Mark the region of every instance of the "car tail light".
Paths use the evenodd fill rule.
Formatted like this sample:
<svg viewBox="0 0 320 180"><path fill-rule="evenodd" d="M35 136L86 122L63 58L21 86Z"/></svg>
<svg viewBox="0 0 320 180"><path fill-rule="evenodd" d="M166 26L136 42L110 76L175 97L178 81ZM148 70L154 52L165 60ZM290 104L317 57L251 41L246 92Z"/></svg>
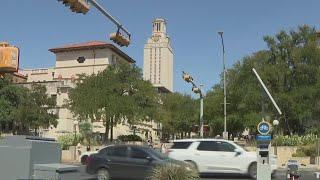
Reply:
<svg viewBox="0 0 320 180"><path fill-rule="evenodd" d="M91 156L88 156L86 159L86 164L87 166L90 165L93 159Z"/></svg>

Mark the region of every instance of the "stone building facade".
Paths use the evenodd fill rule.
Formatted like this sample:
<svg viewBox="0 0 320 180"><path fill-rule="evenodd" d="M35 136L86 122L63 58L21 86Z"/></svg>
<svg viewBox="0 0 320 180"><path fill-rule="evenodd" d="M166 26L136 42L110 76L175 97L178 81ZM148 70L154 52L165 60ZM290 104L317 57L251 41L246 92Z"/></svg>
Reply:
<svg viewBox="0 0 320 180"><path fill-rule="evenodd" d="M153 26L152 35L147 41L144 48L144 56L143 75L145 80L149 80L153 85L154 87L158 87L161 91L173 92L173 50L171 46L171 40L167 34L166 27L166 20L158 18L153 21Z"/></svg>
<svg viewBox="0 0 320 180"><path fill-rule="evenodd" d="M73 133L79 130L77 123L77 119L68 108L64 106L65 103L68 99L68 93L70 89L75 87L75 82L77 75L82 74L90 75L95 74L106 69L108 65L115 63L118 61L124 61L130 63L136 63L133 59L115 46L111 44L99 41L91 41L91 42L72 44L50 49L49 51L56 55L55 67L50 68L30 69L20 70L19 73L27 77L27 81L20 84L28 88L33 83L38 83L46 86L48 95L56 97L57 103L56 112L58 115L58 126L56 127L51 126L49 129L44 129L42 132L42 136L55 138L66 133ZM160 128L159 124L152 122L145 122L136 126L138 129L134 131L144 139L152 135L153 139L157 139L159 134ZM114 131L114 137L125 134L132 134L134 129L127 123L118 124ZM104 134L105 130L103 122L93 122L93 131L98 134Z"/></svg>

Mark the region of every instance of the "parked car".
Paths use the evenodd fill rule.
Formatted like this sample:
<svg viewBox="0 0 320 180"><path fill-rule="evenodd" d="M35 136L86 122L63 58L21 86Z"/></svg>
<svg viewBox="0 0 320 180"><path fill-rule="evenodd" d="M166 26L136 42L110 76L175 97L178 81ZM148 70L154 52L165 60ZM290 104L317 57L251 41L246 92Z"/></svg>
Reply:
<svg viewBox="0 0 320 180"><path fill-rule="evenodd" d="M140 180L149 177L151 172L153 168L159 165L164 165L170 163L174 164L178 166L184 166L191 169L191 168L188 164L181 161L174 160L163 154L155 150L148 147L143 146L131 145L112 145L104 148L100 150L96 153L91 155L87 158L87 173L92 174L97 174L98 180L107 180L116 178L133 179L138 179Z"/></svg>
<svg viewBox="0 0 320 180"><path fill-rule="evenodd" d="M212 173L229 173L246 174L253 178L256 178L257 170L257 157L256 152L248 152L240 146L235 143L234 142L220 139L185 139L183 140L177 140L173 142L173 146L168 150L168 156L174 159L188 162L192 165L197 169L199 173L203 174ZM277 168L276 161L276 156L272 156L271 161L271 167L274 173Z"/></svg>

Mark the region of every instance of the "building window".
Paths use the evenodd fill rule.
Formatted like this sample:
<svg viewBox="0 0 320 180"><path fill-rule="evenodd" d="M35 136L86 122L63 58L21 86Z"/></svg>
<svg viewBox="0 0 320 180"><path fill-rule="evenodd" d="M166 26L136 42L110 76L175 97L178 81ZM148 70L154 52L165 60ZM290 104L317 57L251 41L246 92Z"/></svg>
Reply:
<svg viewBox="0 0 320 180"><path fill-rule="evenodd" d="M51 97L54 101L55 103L57 100L57 94L52 94Z"/></svg>
<svg viewBox="0 0 320 180"><path fill-rule="evenodd" d="M86 61L85 57L81 56L83 57L78 57L77 61L79 62L77 63L84 63L85 59Z"/></svg>

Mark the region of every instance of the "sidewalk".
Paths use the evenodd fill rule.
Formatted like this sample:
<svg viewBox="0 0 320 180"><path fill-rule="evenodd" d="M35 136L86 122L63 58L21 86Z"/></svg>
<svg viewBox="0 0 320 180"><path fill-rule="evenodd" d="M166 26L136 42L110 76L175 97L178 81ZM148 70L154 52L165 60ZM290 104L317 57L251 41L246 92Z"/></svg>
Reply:
<svg viewBox="0 0 320 180"><path fill-rule="evenodd" d="M86 173L86 166L84 165L82 165L78 162L61 162L64 164L72 165L80 167L78 169L80 173L80 180L96 180L96 176L95 175L91 175Z"/></svg>
<svg viewBox="0 0 320 180"><path fill-rule="evenodd" d="M307 165L305 166L299 166L299 169L302 171L320 171L320 169L318 165ZM280 167L278 167L278 170L285 171L287 168L284 166Z"/></svg>

